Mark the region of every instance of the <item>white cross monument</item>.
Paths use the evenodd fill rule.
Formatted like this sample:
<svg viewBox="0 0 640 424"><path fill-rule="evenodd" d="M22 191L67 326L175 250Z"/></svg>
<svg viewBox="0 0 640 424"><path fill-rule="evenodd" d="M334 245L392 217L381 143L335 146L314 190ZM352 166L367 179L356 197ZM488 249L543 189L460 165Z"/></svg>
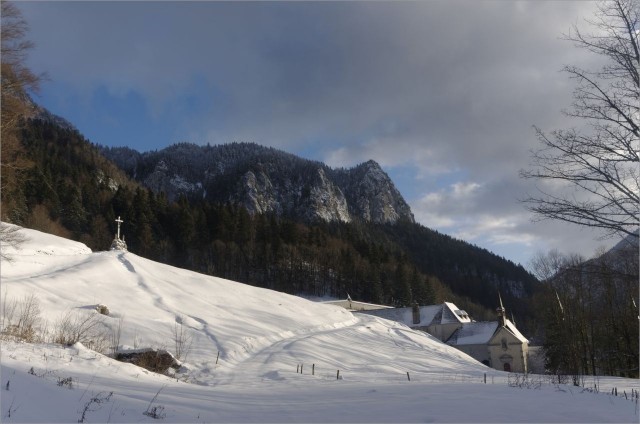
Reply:
<svg viewBox="0 0 640 424"><path fill-rule="evenodd" d="M120 239L120 225L125 221L121 220L120 216L118 216L118 217L115 221L117 224L117 235L116 237L119 241Z"/></svg>
<svg viewBox="0 0 640 424"><path fill-rule="evenodd" d="M111 250L119 250L128 251L126 243L123 237L121 240L120 235L120 229L121 223L125 222L118 216L118 217L115 221L117 224L117 233L111 245Z"/></svg>

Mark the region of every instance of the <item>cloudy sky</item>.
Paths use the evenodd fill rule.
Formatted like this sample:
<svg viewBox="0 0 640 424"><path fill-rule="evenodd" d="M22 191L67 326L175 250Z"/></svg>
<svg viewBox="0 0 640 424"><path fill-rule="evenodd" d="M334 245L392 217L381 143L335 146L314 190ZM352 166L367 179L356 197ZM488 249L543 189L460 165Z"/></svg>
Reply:
<svg viewBox="0 0 640 424"><path fill-rule="evenodd" d="M29 36L36 44L28 60L33 70L49 75L37 100L53 112L68 119L92 142L113 146L128 146L141 151L158 149L180 141L219 144L235 141L249 141L274 147L337 167L348 167L373 158L388 172L422 224L476 244L526 266L536 252L552 249L591 255L597 247L613 245L614 240L598 240L599 234L561 223L534 222L520 201L537 190L533 182L519 179L519 170L528 167L530 151L538 145L532 125L547 131L581 125L561 115L571 102L572 83L560 69L566 64L594 67L596 59L560 38L575 24L593 15L594 3L582 1L434 0L421 2L37 2L17 3L31 27Z"/></svg>

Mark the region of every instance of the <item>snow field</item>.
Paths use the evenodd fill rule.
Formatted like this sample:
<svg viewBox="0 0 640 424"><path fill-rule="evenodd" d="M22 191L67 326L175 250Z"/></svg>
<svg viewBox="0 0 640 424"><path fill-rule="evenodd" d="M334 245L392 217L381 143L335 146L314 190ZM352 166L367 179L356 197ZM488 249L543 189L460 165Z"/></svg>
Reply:
<svg viewBox="0 0 640 424"><path fill-rule="evenodd" d="M175 268L120 251L91 253L84 245L31 230L21 230L30 239L13 256L13 262L1 262L2 295L19 300L33 293L39 300L43 318L52 323L66 312L94 313L95 305L105 304L111 313L102 319L112 328L122 319L121 345L128 347L163 347L174 353L173 331L179 322L193 341L181 369L171 378L120 362L76 344L70 348L52 344L30 344L2 341L1 419L5 422L78 422L84 410L87 422L150 422L156 420L143 414L150 406L160 406L166 422L591 422L638 422L637 403L572 387L544 384L538 391L508 387L507 374L487 368L461 352L404 325L370 316L353 314L341 308ZM637 380L600 378L602 392L615 385L620 393L640 388ZM58 380L71 377L73 388L58 385ZM485 373L492 384L482 384ZM90 403L97 396L105 401Z"/></svg>

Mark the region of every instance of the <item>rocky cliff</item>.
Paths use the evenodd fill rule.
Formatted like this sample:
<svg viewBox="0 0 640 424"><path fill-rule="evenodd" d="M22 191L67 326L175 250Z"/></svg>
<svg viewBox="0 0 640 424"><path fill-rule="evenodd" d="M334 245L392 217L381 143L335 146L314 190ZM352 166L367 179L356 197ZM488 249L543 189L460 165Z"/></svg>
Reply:
<svg viewBox="0 0 640 424"><path fill-rule="evenodd" d="M236 143L212 146L200 146L182 142L159 151L140 153L127 148L102 148L103 154L114 162L132 177L156 192L164 191L168 198L174 199L181 195L213 201L239 203L252 213L265 213L270 212L307 221L319 220L348 222L358 220L379 223L393 223L399 220L415 221L410 208L389 177L375 161L369 161L350 169L332 169L322 163L308 160L274 149L250 143Z"/></svg>

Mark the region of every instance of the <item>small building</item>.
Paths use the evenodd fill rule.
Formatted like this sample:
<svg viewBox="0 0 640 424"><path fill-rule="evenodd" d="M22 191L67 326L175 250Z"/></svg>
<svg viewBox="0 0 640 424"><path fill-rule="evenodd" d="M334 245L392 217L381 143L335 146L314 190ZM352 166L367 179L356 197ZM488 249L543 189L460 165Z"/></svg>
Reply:
<svg viewBox="0 0 640 424"><path fill-rule="evenodd" d="M446 340L447 344L457 348L477 360L492 368L509 372L528 373L528 341L510 320L503 315L498 321L482 322L471 322L463 325Z"/></svg>
<svg viewBox="0 0 640 424"><path fill-rule="evenodd" d="M414 329L424 331L445 343L462 351L482 363L495 369L511 372L528 373L528 340L519 332L514 323L507 318L505 310L500 299L500 305L497 309L498 321L479 322L473 321L466 311L460 309L454 304L450 302L445 302L439 305L419 306L396 308L352 301L349 297L346 301L338 301L326 302L344 307L357 313L363 313L403 323Z"/></svg>

